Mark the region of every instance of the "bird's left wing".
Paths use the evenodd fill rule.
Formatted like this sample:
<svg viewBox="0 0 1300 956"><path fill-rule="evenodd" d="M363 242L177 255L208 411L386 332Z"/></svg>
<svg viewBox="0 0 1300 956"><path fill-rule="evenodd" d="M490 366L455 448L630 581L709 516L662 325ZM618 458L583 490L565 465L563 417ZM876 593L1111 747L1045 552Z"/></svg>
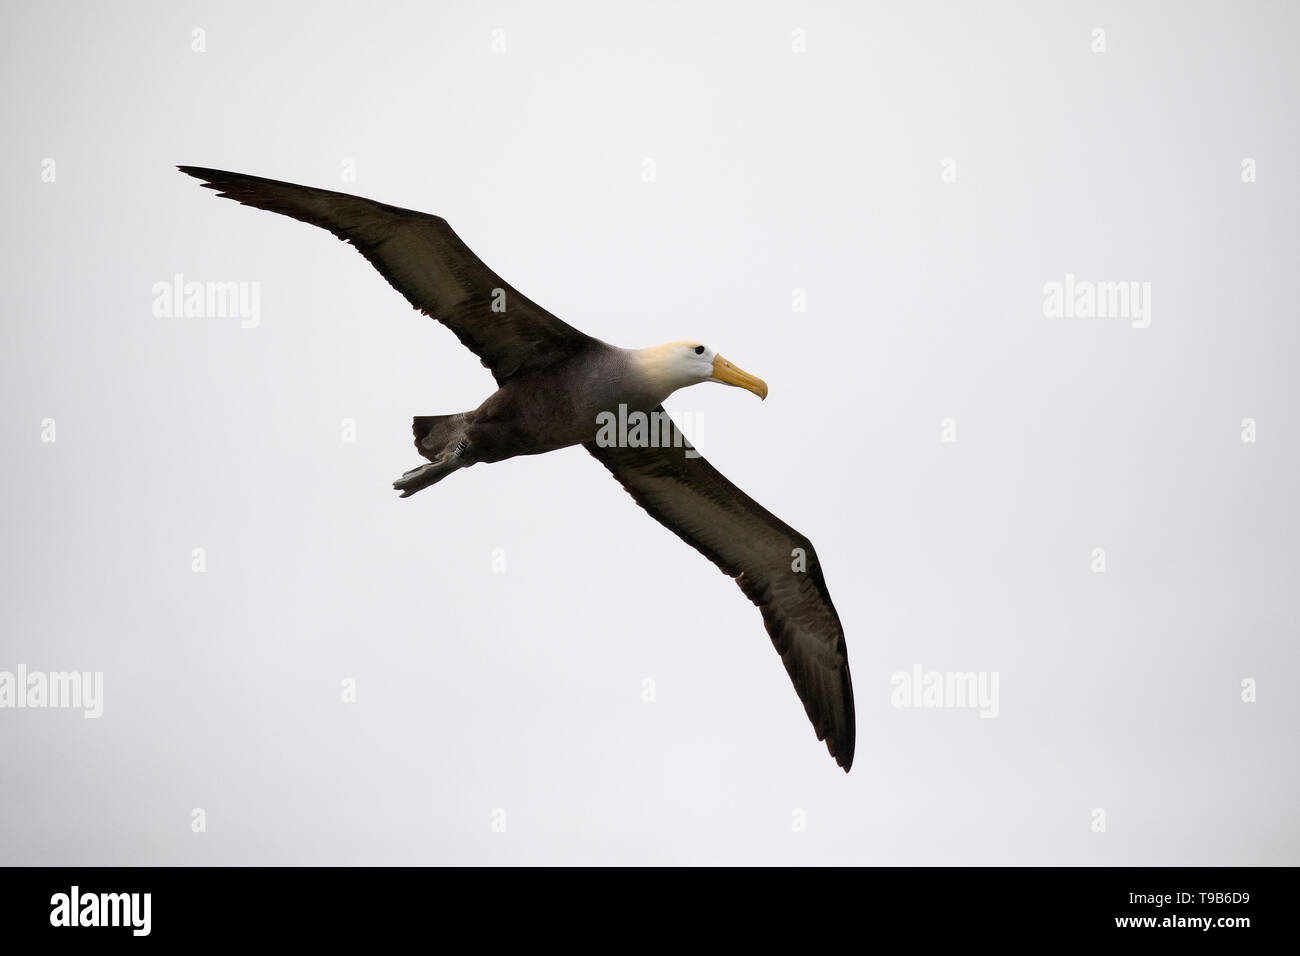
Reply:
<svg viewBox="0 0 1300 956"><path fill-rule="evenodd" d="M669 447L603 447L591 441L583 446L608 469L647 512L731 576L761 612L766 627L820 740L825 740L829 752L846 772L852 766L855 738L854 701L843 631L811 542L745 494L696 453L673 424ZM655 412L668 417L661 406Z"/></svg>
<svg viewBox="0 0 1300 956"><path fill-rule="evenodd" d="M499 385L516 375L540 369L574 355L595 342L513 289L474 254L441 217L391 206L357 196L258 177L202 167L180 166L181 170L227 198L318 226L353 244L412 305L449 328L488 367Z"/></svg>

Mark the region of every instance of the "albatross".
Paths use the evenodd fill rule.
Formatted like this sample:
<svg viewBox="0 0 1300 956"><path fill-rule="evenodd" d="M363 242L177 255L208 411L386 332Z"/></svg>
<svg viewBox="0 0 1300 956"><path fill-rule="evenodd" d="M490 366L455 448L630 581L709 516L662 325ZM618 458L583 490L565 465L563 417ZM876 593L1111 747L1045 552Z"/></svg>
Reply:
<svg viewBox="0 0 1300 956"><path fill-rule="evenodd" d="M728 574L757 608L817 735L841 769L850 770L855 744L854 703L844 633L811 541L742 492L694 450L664 410L661 403L680 388L712 381L745 389L765 400L768 385L698 341L678 341L643 349L618 348L579 331L513 289L473 253L442 218L342 193L209 168L178 166L223 197L320 227L353 245L412 306L447 327L490 371L499 387L474 411L413 418L414 446L427 462L404 473L393 485L404 499L464 468L580 444L615 477L645 511ZM611 439L610 416L630 418L638 413L662 428L651 440L634 428Z"/></svg>

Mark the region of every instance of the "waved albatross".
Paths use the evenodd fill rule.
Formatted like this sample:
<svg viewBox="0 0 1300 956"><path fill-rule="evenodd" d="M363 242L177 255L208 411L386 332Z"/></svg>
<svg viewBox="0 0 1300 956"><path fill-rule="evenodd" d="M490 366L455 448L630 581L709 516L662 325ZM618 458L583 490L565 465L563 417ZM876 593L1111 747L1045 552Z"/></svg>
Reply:
<svg viewBox="0 0 1300 956"><path fill-rule="evenodd" d="M728 574L759 610L816 733L845 772L853 762L855 735L854 701L843 631L811 542L742 492L695 452L660 406L677 389L709 380L740 387L766 398L767 385L699 342L676 342L644 349L619 349L578 331L508 286L461 241L444 219L341 193L207 168L180 166L180 170L227 198L321 227L353 245L414 307L449 328L489 369L500 387L474 411L413 418L416 449L430 462L408 471L393 484L406 497L465 467L580 444L613 474L643 509ZM620 408L623 415L640 412L664 431L655 441L602 441L601 429Z"/></svg>

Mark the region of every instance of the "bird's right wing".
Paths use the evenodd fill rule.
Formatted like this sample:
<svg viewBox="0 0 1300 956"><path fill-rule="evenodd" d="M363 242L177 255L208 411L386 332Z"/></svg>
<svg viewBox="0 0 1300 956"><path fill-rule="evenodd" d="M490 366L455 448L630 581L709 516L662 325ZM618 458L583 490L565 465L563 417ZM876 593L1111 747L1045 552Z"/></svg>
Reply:
<svg viewBox="0 0 1300 956"><path fill-rule="evenodd" d="M646 511L734 579L746 596L760 609L765 626L820 740L825 740L829 752L846 772L852 764L855 741L854 702L843 629L829 594L815 550L809 540L758 504L697 454L673 424L669 444L658 447L603 447L592 441L583 446L604 465ZM662 406L654 411L668 417Z"/></svg>
<svg viewBox="0 0 1300 956"><path fill-rule="evenodd" d="M354 245L413 306L447 326L489 368L499 385L516 375L540 369L573 355L595 342L508 286L463 243L444 219L346 194L209 168L179 166L181 170L228 199L285 215L325 229Z"/></svg>

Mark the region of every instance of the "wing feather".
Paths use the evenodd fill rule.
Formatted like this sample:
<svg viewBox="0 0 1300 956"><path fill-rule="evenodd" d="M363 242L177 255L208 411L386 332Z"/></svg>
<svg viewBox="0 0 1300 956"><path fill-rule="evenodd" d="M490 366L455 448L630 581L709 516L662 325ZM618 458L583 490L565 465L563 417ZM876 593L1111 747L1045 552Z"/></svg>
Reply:
<svg viewBox="0 0 1300 956"><path fill-rule="evenodd" d="M855 741L854 700L843 630L828 591L812 542L751 499L695 452L673 424L671 434L673 447L601 447L591 441L583 446L614 475L642 508L732 577L761 612L764 623L818 737L845 772L852 766Z"/></svg>
<svg viewBox="0 0 1300 956"><path fill-rule="evenodd" d="M323 228L354 245L394 288L418 309L445 325L491 370L498 384L565 359L590 346L594 341L510 287L466 246L444 219L347 194L202 167L180 166L181 170L227 198Z"/></svg>

